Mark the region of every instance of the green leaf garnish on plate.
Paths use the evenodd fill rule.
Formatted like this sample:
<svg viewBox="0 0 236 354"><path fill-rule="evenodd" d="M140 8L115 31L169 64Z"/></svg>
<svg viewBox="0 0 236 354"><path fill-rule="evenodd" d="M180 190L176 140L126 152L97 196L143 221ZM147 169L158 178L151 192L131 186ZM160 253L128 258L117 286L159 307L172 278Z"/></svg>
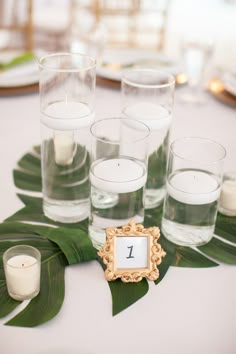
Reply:
<svg viewBox="0 0 236 354"><path fill-rule="evenodd" d="M37 58L33 52L25 52L15 57L8 61L9 62L0 63L0 70L3 71L25 63L33 60Z"/></svg>

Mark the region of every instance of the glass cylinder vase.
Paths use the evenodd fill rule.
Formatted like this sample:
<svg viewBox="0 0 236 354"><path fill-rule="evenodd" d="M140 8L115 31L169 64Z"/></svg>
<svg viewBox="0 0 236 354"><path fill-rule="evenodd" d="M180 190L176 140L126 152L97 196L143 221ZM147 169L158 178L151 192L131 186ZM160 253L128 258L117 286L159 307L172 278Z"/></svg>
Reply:
<svg viewBox="0 0 236 354"><path fill-rule="evenodd" d="M171 144L168 162L167 179L167 193L164 202L162 224L162 231L165 237L174 243L179 245L190 246L197 246L202 245L210 241L213 236L214 231L221 186L223 169L223 164L226 154L224 147L217 142L207 139L194 137L177 139Z"/></svg>
<svg viewBox="0 0 236 354"><path fill-rule="evenodd" d="M142 223L144 219L144 188L147 178L147 148L149 132L149 128L143 123L132 119L116 118L108 118L94 123L91 127L92 140L90 176L91 188L90 209L89 232L90 237L95 247L99 248L105 243L105 229L108 227L119 227L126 224L133 218L137 223Z"/></svg>
<svg viewBox="0 0 236 354"><path fill-rule="evenodd" d="M148 209L156 207L161 204L165 194L165 185L167 157L170 131L172 120L172 115L174 96L175 80L173 76L160 70L152 69L132 69L124 72L122 78L122 117L136 119L146 124L150 128L148 159L148 173L145 197L145 208Z"/></svg>
<svg viewBox="0 0 236 354"><path fill-rule="evenodd" d="M89 148L89 128L94 119L94 98L96 70L96 63L93 58L82 54L60 53L56 53L44 57L40 59L40 99L41 121L41 154L43 205L43 210L46 216L55 221L66 223L72 223L80 221L88 217L89 209L89 193L90 195L89 174L90 159Z"/></svg>

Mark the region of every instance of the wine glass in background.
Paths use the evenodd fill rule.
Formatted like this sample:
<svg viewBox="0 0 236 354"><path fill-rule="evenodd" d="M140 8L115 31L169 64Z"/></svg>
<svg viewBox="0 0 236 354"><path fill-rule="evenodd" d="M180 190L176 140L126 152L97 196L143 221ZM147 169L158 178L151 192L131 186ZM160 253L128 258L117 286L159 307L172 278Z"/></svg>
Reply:
<svg viewBox="0 0 236 354"><path fill-rule="evenodd" d="M190 103L205 103L203 91L204 87L204 81L207 69L213 54L213 43L212 39L194 36L184 36L181 42L181 56L183 68L187 76L188 80L188 90L183 94L181 98L183 102Z"/></svg>
<svg viewBox="0 0 236 354"><path fill-rule="evenodd" d="M72 12L71 23L71 27L69 37L69 51L73 53L82 53L93 57L96 59L97 65L101 63L104 52L106 42L107 34L107 29L103 22L97 19L95 15L91 13L88 9L79 8Z"/></svg>

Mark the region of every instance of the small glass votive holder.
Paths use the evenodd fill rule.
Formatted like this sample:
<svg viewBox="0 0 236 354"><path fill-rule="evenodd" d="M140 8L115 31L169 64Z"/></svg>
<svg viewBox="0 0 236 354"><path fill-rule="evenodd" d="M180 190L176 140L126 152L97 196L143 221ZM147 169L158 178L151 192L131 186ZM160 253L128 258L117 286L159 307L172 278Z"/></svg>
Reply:
<svg viewBox="0 0 236 354"><path fill-rule="evenodd" d="M40 290L41 257L41 253L35 248L31 246L25 245L17 245L6 250L3 255L3 262L7 286L8 292L13 299L21 301L33 298L37 296Z"/></svg>
<svg viewBox="0 0 236 354"><path fill-rule="evenodd" d="M236 171L231 171L233 172L228 172L224 174L219 204L218 208L219 212L227 216L236 216Z"/></svg>

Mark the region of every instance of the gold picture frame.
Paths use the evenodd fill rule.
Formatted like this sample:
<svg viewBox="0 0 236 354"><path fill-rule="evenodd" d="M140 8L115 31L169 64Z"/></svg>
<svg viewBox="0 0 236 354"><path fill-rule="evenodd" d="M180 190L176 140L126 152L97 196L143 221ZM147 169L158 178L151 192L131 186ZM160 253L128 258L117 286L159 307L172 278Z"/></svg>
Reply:
<svg viewBox="0 0 236 354"><path fill-rule="evenodd" d="M139 282L145 277L150 280L156 280L159 276L159 271L157 266L161 264L163 258L166 254L159 243L157 242L160 236L160 231L158 227L152 227L146 228L141 224L136 224L133 220L127 225L125 225L120 228L106 228L106 241L103 247L98 251L98 255L102 258L103 262L106 266L105 275L106 280L111 281L121 278L122 282ZM126 255L124 255L124 249L129 248L126 251ZM133 256L136 252L137 257ZM127 266L127 264L131 264L131 266Z"/></svg>

